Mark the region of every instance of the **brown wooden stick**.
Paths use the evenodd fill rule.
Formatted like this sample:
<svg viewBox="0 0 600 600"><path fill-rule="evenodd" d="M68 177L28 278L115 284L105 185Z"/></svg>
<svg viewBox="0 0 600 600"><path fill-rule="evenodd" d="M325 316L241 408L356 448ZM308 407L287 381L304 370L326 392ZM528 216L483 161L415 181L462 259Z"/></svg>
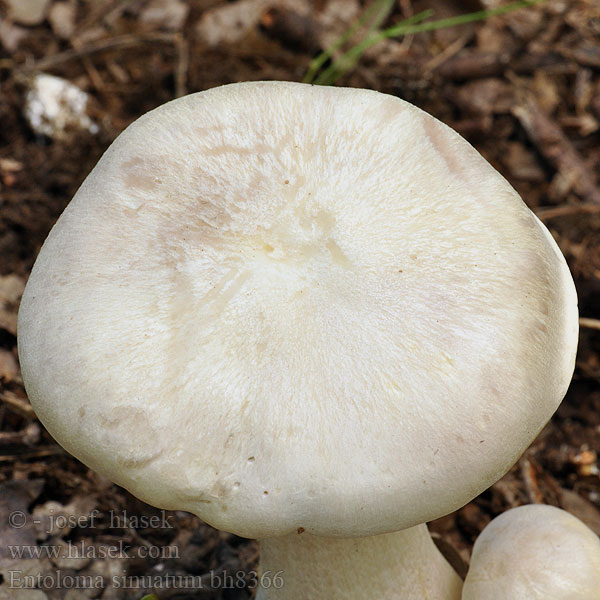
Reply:
<svg viewBox="0 0 600 600"><path fill-rule="evenodd" d="M600 191L585 164L583 159L562 130L543 110L530 93L522 93L520 101L512 110L532 142L541 154L560 174L585 201L600 204Z"/></svg>
<svg viewBox="0 0 600 600"><path fill-rule="evenodd" d="M581 204L569 204L553 207L540 207L533 210L540 220L544 221L559 217L569 216L583 213L590 214L600 212L600 204L579 203Z"/></svg>
<svg viewBox="0 0 600 600"><path fill-rule="evenodd" d="M538 485L536 472L535 468L529 459L523 456L519 462L519 466L521 477L524 483L530 503L543 503L543 497Z"/></svg>
<svg viewBox="0 0 600 600"><path fill-rule="evenodd" d="M598 330L600 331L600 320L591 318L583 318L583 317L579 319L579 323L580 327L585 328L591 329Z"/></svg>
<svg viewBox="0 0 600 600"><path fill-rule="evenodd" d="M6 391L4 392L0 392L0 401L7 405L9 407L19 412L25 416L30 418L35 417L35 413L29 402L20 398L11 392Z"/></svg>

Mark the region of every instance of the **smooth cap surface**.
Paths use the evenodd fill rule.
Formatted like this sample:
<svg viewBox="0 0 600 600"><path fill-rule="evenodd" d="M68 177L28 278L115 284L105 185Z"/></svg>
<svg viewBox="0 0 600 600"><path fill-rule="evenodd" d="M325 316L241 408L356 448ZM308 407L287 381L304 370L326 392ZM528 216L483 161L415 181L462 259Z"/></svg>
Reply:
<svg viewBox="0 0 600 600"><path fill-rule="evenodd" d="M463 600L600 600L600 540L596 534L577 518L565 511L552 506L535 504L514 508L497 517L488 524L475 543L470 566L463 589Z"/></svg>
<svg viewBox="0 0 600 600"><path fill-rule="evenodd" d="M152 111L127 128L102 157L52 231L39 256L24 295L19 318L19 351L28 393L43 424L70 453L151 504L194 512L217 527L250 537L278 535L301 529L318 535L357 536L392 531L433 519L462 505L503 475L551 416L566 391L573 370L577 338L576 294L568 268L551 236L502 177L459 135L417 108L397 98L370 91L272 82L236 84L181 98Z"/></svg>

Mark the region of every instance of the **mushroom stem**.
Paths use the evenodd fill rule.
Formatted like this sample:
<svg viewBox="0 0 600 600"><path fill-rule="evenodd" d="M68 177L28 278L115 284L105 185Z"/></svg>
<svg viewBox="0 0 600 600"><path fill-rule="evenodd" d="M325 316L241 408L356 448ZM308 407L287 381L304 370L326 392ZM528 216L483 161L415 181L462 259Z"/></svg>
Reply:
<svg viewBox="0 0 600 600"><path fill-rule="evenodd" d="M425 523L408 529L392 533L367 537L346 539L321 537L307 534L296 534L260 540L261 561L260 565L261 581L256 600L289 600L326 598L330 600L370 600L375 597L381 600L394 599L413 600L460 600L462 581L436 548Z"/></svg>

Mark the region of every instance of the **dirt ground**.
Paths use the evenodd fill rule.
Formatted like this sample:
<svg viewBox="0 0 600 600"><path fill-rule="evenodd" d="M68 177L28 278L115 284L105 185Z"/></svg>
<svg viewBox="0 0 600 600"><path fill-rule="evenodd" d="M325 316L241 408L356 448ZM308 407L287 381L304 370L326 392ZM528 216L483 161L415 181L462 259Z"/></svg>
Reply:
<svg viewBox="0 0 600 600"><path fill-rule="evenodd" d="M36 420L23 387L16 353L16 311L26 278L46 234L99 157L120 131L141 114L177 96L235 81L270 79L302 81L312 59L348 28L365 8L358 0L7 0L0 0L0 598L137 599L153 591L160 598L249 598L253 592L257 555L255 543L213 530L185 512L164 513L146 505L95 474L64 452ZM504 478L459 511L429 524L437 543L458 570L464 574L474 539L493 516L519 504L540 502L567 508L600 535L600 183L600 10L598 0L548 0L540 4L478 23L382 42L365 53L355 67L336 84L369 88L397 95L430 112L465 136L512 184L553 233L570 265L578 289L582 328L575 376L564 403L540 436ZM35 91L39 72L60 77L89 95L85 111L71 114L62 125L36 116ZM388 26L428 8L439 18L497 6L497 0L398 0L383 24ZM69 548L69 558L31 553L15 559L8 546L32 549L41 546ZM35 578L36 590L15 591L15 572ZM184 586L168 585L168 577L196 577ZM77 577L88 577L86 589L76 589Z"/></svg>

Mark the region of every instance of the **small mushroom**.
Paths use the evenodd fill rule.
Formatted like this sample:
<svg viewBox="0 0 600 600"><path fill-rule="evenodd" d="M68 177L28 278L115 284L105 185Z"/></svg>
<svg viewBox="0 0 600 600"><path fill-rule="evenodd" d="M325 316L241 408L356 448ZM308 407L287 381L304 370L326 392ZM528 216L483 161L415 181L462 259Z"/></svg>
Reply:
<svg viewBox="0 0 600 600"><path fill-rule="evenodd" d="M600 540L596 534L577 518L565 511L552 506L535 504L514 508L498 516L487 525L475 543L470 567L463 588L463 600L600 600Z"/></svg>
<svg viewBox="0 0 600 600"><path fill-rule="evenodd" d="M142 117L119 136L83 184L45 242L25 290L19 316L19 352L28 393L38 415L51 434L73 455L147 502L163 508L192 511L217 528L260 540L262 573L281 574L283 587L263 579L258 598L391 599L459 599L462 582L434 547L424 523L459 508L499 478L514 463L559 405L573 372L578 330L576 293L568 267L552 237L505 180L457 133L417 108L397 98L371 91L275 82L233 84L175 100Z"/></svg>

